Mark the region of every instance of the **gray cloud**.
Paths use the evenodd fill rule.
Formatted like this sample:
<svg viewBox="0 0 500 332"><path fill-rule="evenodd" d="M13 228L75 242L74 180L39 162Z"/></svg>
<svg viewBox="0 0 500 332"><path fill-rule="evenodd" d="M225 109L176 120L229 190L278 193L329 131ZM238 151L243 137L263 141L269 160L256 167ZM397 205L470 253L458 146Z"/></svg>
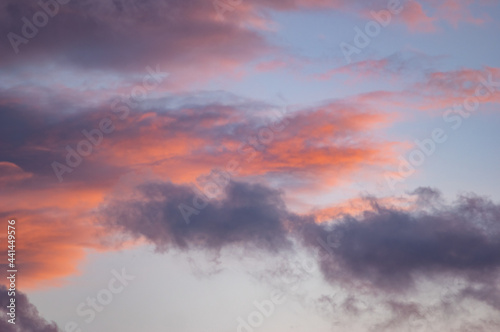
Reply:
<svg viewBox="0 0 500 332"><path fill-rule="evenodd" d="M7 322L7 306L10 302L10 296L8 296L8 291L6 287L0 284L0 311L2 318L0 321L0 330L3 332L58 332L60 331L54 322L48 322L39 315L38 311L34 305L30 303L26 295L16 290L15 302L16 306L16 316L15 325Z"/></svg>
<svg viewBox="0 0 500 332"><path fill-rule="evenodd" d="M374 211L364 213L361 217L346 216L330 223L316 224L311 216L301 216L289 211L285 205L279 192L260 185L232 182L223 189L223 199L208 201L207 206L197 214L192 216L192 224L186 224L177 207L183 203L190 203L196 195L190 188L166 183L147 184L139 187L140 197L131 201L114 201L102 210L107 223L138 236L144 236L163 250L169 247L185 248L194 247L218 249L230 244L253 245L274 251L289 247L292 239L298 239L303 246L320 252L319 263L325 278L332 283L350 280L362 280L382 289L393 291L402 291L415 285L415 277L437 273L453 273L475 281L486 282L486 276L495 275L500 265L500 207L485 198L474 196L463 196L451 205L438 204L433 209L408 211L384 208L373 198ZM415 191L418 202L441 201L439 194L427 187ZM321 246L319 239L328 245L329 255ZM330 239L332 234L336 234L334 244Z"/></svg>
<svg viewBox="0 0 500 332"><path fill-rule="evenodd" d="M459 274L469 278L480 279L485 274L497 273L500 263L500 207L487 199L475 196L460 197L453 205L438 206L431 210L401 211L385 208L374 203L375 212L366 212L360 217L347 216L329 229L323 225L310 225L312 234L325 240L330 232L342 234L335 246L331 248L333 255L323 256L321 265L326 278L333 281L338 278L338 270L331 267L340 265L343 271L348 271L347 275L366 280L380 287L393 290L405 289L414 285L414 277L419 274L446 272ZM441 198L427 189L421 189L415 192L419 195L418 202L440 201ZM307 245L314 245L313 236L309 235Z"/></svg>
<svg viewBox="0 0 500 332"><path fill-rule="evenodd" d="M233 245L250 246L271 251L277 251L291 247L286 224L291 220L299 220L300 218L288 212L279 192L258 184L253 184L230 182L225 188L225 196L217 200L208 200L200 193L196 193L191 187L175 185L171 183L149 183L139 187L140 198L130 201L116 201L109 204L102 212L102 218L106 224L122 229L136 236L143 236L156 245L159 250L197 248L219 250L224 246ZM186 223L179 209L180 204L185 204L195 208L198 203L201 208L198 213L190 216L190 224Z"/></svg>

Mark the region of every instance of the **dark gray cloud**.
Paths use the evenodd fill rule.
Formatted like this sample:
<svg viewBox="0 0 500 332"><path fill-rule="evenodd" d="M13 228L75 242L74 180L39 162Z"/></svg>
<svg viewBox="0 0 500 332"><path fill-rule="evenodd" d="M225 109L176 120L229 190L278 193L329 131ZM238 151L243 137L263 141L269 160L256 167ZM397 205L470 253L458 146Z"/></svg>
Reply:
<svg viewBox="0 0 500 332"><path fill-rule="evenodd" d="M40 316L36 307L32 304L30 302L26 295L16 290L15 302L16 306L16 316L15 325L7 322L8 307L11 298L8 294L8 289L4 286L0 284L0 311L2 318L0 321L0 331L5 332L57 332L61 331L54 322L48 322Z"/></svg>
<svg viewBox="0 0 500 332"><path fill-rule="evenodd" d="M101 214L105 224L117 227L136 236L143 236L156 245L158 250L164 251L173 248L185 249L194 248L219 250L225 246L234 245L249 246L274 252L291 247L286 225L290 221L300 218L288 212L279 192L258 184L253 184L230 182L223 189L225 194L219 199L208 200L202 192L198 193L190 187L176 185L169 183L150 183L138 187L140 198L129 201L115 201L107 205ZM189 225L180 211L181 204L197 211L189 216Z"/></svg>
<svg viewBox="0 0 500 332"><path fill-rule="evenodd" d="M140 198L130 201L115 201L103 209L107 222L137 236L143 235L162 249L170 247L184 248L195 247L217 249L230 244L255 244L264 249L276 250L287 247L292 239L298 239L304 247L318 251L319 263L325 278L331 283L356 280L367 281L379 288L392 291L401 291L412 287L417 276L444 273L456 274L474 281L487 282L487 276L496 275L500 265L500 207L487 199L475 196L462 196L452 205L438 204L431 210L419 208L415 211L406 211L386 208L378 204L376 199L372 199L373 211L364 213L361 217L346 216L330 223L316 224L311 217L297 215L287 210L279 192L260 185L231 182L223 189L224 194L222 199L208 201L207 206L192 216L192 224L186 224L178 208L181 203L191 205L196 194L190 188L166 183L148 184L140 187ZM420 188L415 193L418 202L441 201L441 197L437 192L427 188Z"/></svg>
<svg viewBox="0 0 500 332"><path fill-rule="evenodd" d="M380 287L393 290L403 290L414 285L414 277L421 274L430 275L441 272L454 273L479 280L484 275L490 275L497 272L500 265L500 207L487 199L475 196L462 196L452 205L436 205L432 210L402 211L385 208L374 203L374 212L366 212L360 217L347 216L329 229L322 225L310 225L310 234L306 237L308 246L315 245L313 238L327 239L329 234L340 234L331 248L332 255L322 256L321 265L327 279L333 281L346 274L350 277L355 277L366 280ZM415 192L419 195L417 202L440 202L440 196L428 189L420 189ZM339 275L339 270L333 267L340 266L344 272Z"/></svg>

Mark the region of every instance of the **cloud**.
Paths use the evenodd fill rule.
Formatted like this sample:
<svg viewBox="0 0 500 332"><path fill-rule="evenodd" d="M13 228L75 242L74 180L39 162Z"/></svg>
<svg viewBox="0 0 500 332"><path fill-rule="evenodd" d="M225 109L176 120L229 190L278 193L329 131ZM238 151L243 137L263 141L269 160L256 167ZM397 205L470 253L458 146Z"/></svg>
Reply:
<svg viewBox="0 0 500 332"><path fill-rule="evenodd" d="M163 250L170 247L185 248L194 247L220 250L223 246L237 244L245 245L252 244L262 248L275 250L286 247L289 239L298 239L306 248L313 249L321 248L320 240L329 245L330 255L319 255L319 262L325 278L333 283L354 280L369 281L374 287L396 292L407 290L415 286L415 278L422 275L430 276L441 273L453 273L477 281L482 279L481 275L495 275L500 267L500 207L484 198L473 196L462 196L452 205L443 204L439 193L425 187L412 194L418 196L417 206L432 203L431 208L419 208L413 211L385 208L372 198L373 209L358 217L346 216L333 222L317 224L312 217L298 215L288 211L284 204L279 192L257 185L230 182L223 190L225 198L206 202L207 206L193 216L193 225L186 224L178 208L181 203L192 205L197 194L186 187L179 187L172 184L149 184L139 188L141 195L129 201L116 201L104 208L104 219L110 224L136 236L144 236ZM331 235L335 235L335 246L330 244Z"/></svg>
<svg viewBox="0 0 500 332"><path fill-rule="evenodd" d="M81 142L89 139L83 134L95 131L102 119L110 119L115 130L109 134L104 134L98 145L92 147L92 151L73 172L63 174L64 181L96 186L115 183L119 177L141 166L151 167L157 174L181 182L191 182L217 168L224 169L233 159L240 164L238 176L245 177L286 176L288 180L313 182L319 178L324 178L327 184L334 184L342 178L368 167L384 165L393 158L392 148L394 143L374 140L368 131L382 127L391 121L390 117L370 107L339 101L328 101L319 106L287 111L276 106L254 100L225 101L225 97L210 97L209 93L198 102L195 94L182 97L150 98L126 114L113 111L112 101L94 106L74 105L75 111L67 111L56 116L53 110L67 103L65 99L54 93L52 101L38 106L39 111L35 112L31 104L20 101L0 103L3 130L0 134L3 160L15 165L25 172L34 174L35 178L24 182L27 186L34 183L54 186L53 162L65 163L69 148L75 150Z"/></svg>
<svg viewBox="0 0 500 332"><path fill-rule="evenodd" d="M71 198L67 193L49 192L45 196L50 197L53 193L58 199L59 207L54 207L52 200L37 195L25 196L25 200L22 204L13 199L4 198L4 202L0 206L0 217L5 220L15 219L17 221L16 236L19 240L16 244L17 264L24 275L17 283L20 288L25 290L53 286L59 286L65 283L62 277L78 274L80 269L76 268L86 255L86 250L92 249L97 250L101 249L112 250L112 246L104 246L99 241L100 237L96 228L92 227L92 223L86 210L91 204L91 200L85 204L75 204L76 198ZM7 248L2 248L1 253L7 256ZM12 193L15 198L24 193ZM7 264L0 264L1 268L7 269ZM7 209L6 204L17 209ZM1 240L8 239L6 235L1 236ZM7 280L1 280L0 284L6 284ZM79 199L84 199L81 195Z"/></svg>
<svg viewBox="0 0 500 332"><path fill-rule="evenodd" d="M23 43L10 42L8 38L3 38L0 54L5 69L17 70L19 65L50 64L56 63L60 66L69 66L85 70L100 69L108 71L135 72L143 70L146 65L152 66L159 64L166 70L184 73L177 76L188 82L203 80L228 70L237 70L242 64L250 62L261 56L282 53L282 49L271 45L262 34L272 23L268 11L338 10L362 16L366 11L366 2L358 1L291 0L243 2L235 6L221 18L211 1L194 0L184 1L175 0L147 1L130 0L108 1L88 0L84 2L72 1L58 6L45 25L31 28L37 30L29 37L21 31L26 24L23 18L32 23L37 13L45 13L38 3L26 0L18 1L8 0L0 4L0 34L6 36L11 32L24 39ZM435 31L434 23L439 20L450 21L456 24L458 19L471 23L480 23L484 21L470 16L469 1L439 3L429 0L426 5L437 12L436 17L428 17L419 1L409 1L400 16L411 30L429 32ZM380 10L387 7L386 1L379 1L368 9Z"/></svg>
<svg viewBox="0 0 500 332"><path fill-rule="evenodd" d="M7 322L8 307L11 298L8 294L8 289L4 286L0 284L0 311L2 314L2 318L0 321L0 330L4 332L57 332L61 331L54 322L48 322L40 316L36 307L32 304L24 293L17 291L15 296L16 314L15 325Z"/></svg>
<svg viewBox="0 0 500 332"><path fill-rule="evenodd" d="M130 201L114 201L106 206L101 217L105 224L122 230L136 237L143 236L156 245L158 250L163 251L170 249L207 249L219 251L224 247L233 245L263 249L271 251L279 251L291 246L287 233L286 224L288 220L299 218L288 212L279 192L261 185L231 182L224 188L224 197L217 200L209 200L203 195L186 186L178 186L171 183L150 183L140 186L138 197ZM189 217L189 225L184 218L180 209L181 205L189 206L191 209L202 206L201 210Z"/></svg>
<svg viewBox="0 0 500 332"><path fill-rule="evenodd" d="M173 0L165 1L139 1L135 0L103 1L90 0L85 2L72 1L60 6L57 14L49 18L47 24L37 29L35 34L22 43L13 47L8 38L2 38L0 55L5 69L8 73L17 71L20 66L34 66L33 70L37 72L54 64L81 72L88 70L100 70L107 73L119 73L124 76L128 73L143 72L148 65L153 67L157 65L164 70L177 73L177 85L195 81L202 81L209 77L237 70L240 65L262 55L271 53L274 48L266 43L259 33L236 20L219 20L212 2L196 0L184 1ZM43 11L37 2L24 1L5 1L1 3L0 33L5 36L13 32L23 39L23 17L32 23L34 14Z"/></svg>
<svg viewBox="0 0 500 332"><path fill-rule="evenodd" d="M500 97L499 81L500 73L500 68L494 67L485 67L481 70L475 69L464 69L448 71L434 71L427 74L425 80L414 85L422 99L418 102L419 109L426 110L431 110L447 108L452 108L455 104L462 105L467 101L468 107L474 109L473 104L470 100L474 99L480 103L500 103Z"/></svg>
<svg viewBox="0 0 500 332"><path fill-rule="evenodd" d="M340 234L330 256L323 256L321 264L325 277L333 282L344 274L349 278L354 277L368 281L374 285L389 290L398 291L412 288L415 284L415 277L422 275L430 276L436 273L452 273L464 276L473 280L481 280L481 274L492 275L496 274L500 265L500 257L496 254L500 248L500 207L484 198L473 196L460 197L453 205L439 205L440 197L434 192L429 196L429 190L421 190L416 192L421 202L438 201L435 207L429 211L421 209L414 211L395 210L382 207L374 201L375 211L369 212L360 217L346 217L341 221L332 225L330 231L323 225L309 225L313 235L308 236L308 245L315 245L315 239L319 237L325 241L329 234Z"/></svg>
<svg viewBox="0 0 500 332"><path fill-rule="evenodd" d="M6 190L1 196L0 214L7 218L18 217L27 227L21 230L23 238L36 245L22 248L31 277L24 279L26 288L77 272L76 266L84 256L84 248L104 249L107 236L112 238L114 234L90 232L88 226L93 223L91 211L119 186L125 176L149 169L157 181L174 181L178 186L198 182L201 186L212 171L225 169L229 163L236 163L238 170L231 174L231 179L243 179L259 182L271 177L279 180L281 187L289 186L297 190L322 179L322 188L336 183L365 168L385 164L390 157L391 143L374 141L367 132L372 128L382 126L388 119L375 111L335 101L328 102L321 106L286 111L270 104L226 94L206 93L179 95L163 98L150 98L139 105L124 118L111 109L112 101L95 105L81 104L70 95L55 93L53 89L30 87L22 98L21 89L2 90L0 94L0 159L0 169L4 171L0 181ZM103 118L111 118L116 129L111 133L103 135L102 139L72 172L63 174L63 181L59 182L52 166L54 161L66 165L67 145L76 151L79 142L89 140L82 131L94 131Z"/></svg>
<svg viewBox="0 0 500 332"><path fill-rule="evenodd" d="M486 8L493 3L486 0L476 2L469 0L460 0L456 1L450 0L441 1L431 0L427 0L428 3L436 8L438 12L437 16L441 19L446 21L456 28L458 27L459 23L465 23L477 25L481 25L491 20L487 13L486 9L482 14L482 17L478 17L474 16L471 9L471 5L475 4Z"/></svg>
<svg viewBox="0 0 500 332"><path fill-rule="evenodd" d="M247 248L249 255L257 253L262 265L277 257L284 257L265 274L262 280L279 277L296 280L304 277L294 269L288 255L307 257L316 261L323 279L334 289L340 289L334 300L331 296L320 296L316 302L317 309L324 313L333 310L327 317L359 317L375 330L397 331L406 327L414 329L449 325L455 331L465 331L469 328L486 329L498 323L494 318L500 309L498 281L500 276L500 206L485 198L472 195L461 196L451 204L446 203L437 190L429 188L420 188L410 194L413 204L410 208L399 208L375 198L366 198L372 207L354 216L344 214L328 222L316 223L313 215L301 215L291 212L284 203L282 192L261 185L228 181L216 198L208 199L195 189L170 183L151 182L140 185L130 197L114 196L100 208L99 217L104 226L132 237L142 239L155 245L158 251L180 250L185 252L196 250L218 254L225 248L227 254ZM463 312L462 302L473 300L486 308L477 312ZM183 204L197 210L189 216L190 224L186 223L178 207ZM450 312L461 312L461 320L450 319ZM352 324L350 320L342 319L334 324ZM451 284L452 279L461 281Z"/></svg>
<svg viewBox="0 0 500 332"><path fill-rule="evenodd" d="M316 76L319 80L329 80L339 76L348 78L347 83L352 84L358 84L368 79L386 79L391 82L395 81L407 84L415 80L421 80L425 78L425 74L430 72L437 62L442 57L430 56L418 52L406 51L395 53L383 58L363 60L339 67L331 69Z"/></svg>
<svg viewBox="0 0 500 332"><path fill-rule="evenodd" d="M435 23L438 19L435 17L429 17L425 12L420 2L414 1L407 1L400 15L401 20L407 24L410 31L415 32L427 32L427 33L436 31Z"/></svg>
<svg viewBox="0 0 500 332"><path fill-rule="evenodd" d="M0 162L0 183L2 183L14 181L19 181L25 179L26 179L32 176L32 174L23 171L21 168L14 164L9 162Z"/></svg>
<svg viewBox="0 0 500 332"><path fill-rule="evenodd" d="M265 103L241 98L203 94L149 99L122 120L104 104L93 107L82 107L79 112L65 112L56 116L52 110L68 101L57 96L41 104L35 113L32 105L17 98L6 98L4 93L1 116L7 124L1 134L3 167L12 175L5 184L11 193L3 198L2 212L6 215L25 215L35 222L37 213L41 214L40 220L52 221L55 225L67 219L75 220L79 212L83 216L57 233L78 257L85 246L102 248L91 239L93 234L81 231L84 224L91 220L87 212L102 203L104 198L112 192L122 177L145 167L149 168L160 183L172 181L170 192L178 186L188 202L193 194L186 185L197 181L201 187L212 170L223 170L231 161L236 161L240 169L229 177L237 183L241 181L263 182L272 179L271 186L290 190L288 196L299 193L302 188L330 188L371 167L382 167L393 161L393 143L373 139L369 132L383 126L391 119L368 105L355 102L330 101L318 106L281 112L279 119L269 117L276 107ZM428 265L450 264L444 269L459 268L445 252L454 249L440 246L422 237L430 231L423 217L390 208L371 211L363 217L353 216L338 227L345 227L363 247L354 250L351 242L344 244L345 252L338 252L332 266L328 261L322 262L327 276L340 264L344 264L348 272L372 275L371 282L383 287L383 279L400 278L394 284L404 287L412 284L412 273ZM95 129L103 117L112 117L117 130L103 138L102 142L62 183L58 182L51 167L53 161L65 162L67 144L73 147L84 138L82 131ZM365 242L364 237L370 234L383 236L397 226L394 238L406 236L409 231L420 238L407 240L416 246L400 253L398 257L383 260L382 252L396 250L383 241L372 236ZM366 211L366 199L359 205L354 199L350 207L326 206L319 217L324 221L345 213ZM433 262L429 256L421 257L415 262L405 256L427 244L435 246L435 250L441 250L442 260ZM468 242L482 246L481 239L473 230L467 234L449 233L459 247ZM302 217L286 209L275 212L281 217L275 220L274 230L279 233L284 221L291 216L301 221ZM258 141L261 130L280 127L270 140ZM307 227L318 236L326 236L328 227L307 223ZM71 263L66 256L64 269L51 269L57 274L64 275L73 270L76 262ZM193 238L184 239L180 233L168 242L181 246L189 246ZM484 250L463 263L481 262L492 247L484 246ZM209 210L216 216L226 215L222 207L215 205L194 218L201 218ZM439 216L430 215L444 228L452 228L453 224ZM75 195L88 202L72 213ZM422 191L418 196L436 204L439 199ZM360 263L365 252L367 256L380 254L365 265ZM151 231L151 236L169 235L168 228L161 232ZM12 194L25 196L25 202L14 201ZM76 244L68 244L74 236L69 234L80 234ZM223 247L226 242L214 241L213 248ZM389 274L392 264L402 268ZM175 206L176 218L182 217ZM374 249L386 245L381 252ZM375 258L381 260L370 267ZM170 195L179 203L181 198ZM253 136L257 144L249 143ZM47 236L44 243L56 235ZM202 227L197 234L205 233ZM252 190L242 190L243 195ZM44 273L32 273L42 277Z"/></svg>
<svg viewBox="0 0 500 332"><path fill-rule="evenodd" d="M500 68L487 66L480 69L469 68L443 71L436 69L436 61L438 57L431 57L419 55L407 57L397 54L382 59L362 61L327 71L323 74L317 75L318 79L329 79L344 74L348 74L349 80L345 83L354 83L364 79L382 76L392 78L398 85L398 90L386 90L372 91L353 96L347 100L362 105L376 105L378 110L384 108L392 111L402 118L407 117L413 119L412 113L407 110L428 111L439 116L450 113L456 113L465 117L482 108L485 103L500 103L500 91L499 86ZM435 112L444 110L444 112Z"/></svg>

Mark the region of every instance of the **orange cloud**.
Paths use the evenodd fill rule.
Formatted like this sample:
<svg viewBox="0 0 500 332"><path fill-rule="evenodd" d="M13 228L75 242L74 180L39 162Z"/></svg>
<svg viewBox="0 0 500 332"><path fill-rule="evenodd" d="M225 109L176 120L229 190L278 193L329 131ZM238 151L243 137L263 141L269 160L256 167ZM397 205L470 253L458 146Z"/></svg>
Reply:
<svg viewBox="0 0 500 332"><path fill-rule="evenodd" d="M395 209L408 211L415 208L415 201L414 197L384 197L380 198L364 197L357 197L359 198L354 198L323 208L317 208L312 211L316 221L318 223L328 222L342 217L348 215L356 217L364 214L368 212L373 212L377 206L391 209Z"/></svg>
<svg viewBox="0 0 500 332"><path fill-rule="evenodd" d="M251 177L264 176L269 174L308 178L313 182L321 178L331 185L339 175L347 174L367 166L382 165L391 159L392 143L377 142L362 133L385 125L392 119L388 116L371 111L361 111L354 107L333 103L320 108L300 111L286 116L276 127L263 125L259 119L250 115L247 119L239 115L236 110L220 110L213 114L190 110L179 110L175 118L167 114L157 113L140 120L137 115L132 115L127 124L128 128L101 144L99 154L89 157L98 162L116 166L125 165L132 169L147 167L162 178L178 183L189 183L216 168L225 169L226 165L233 160L239 164L240 171L235 176Z"/></svg>

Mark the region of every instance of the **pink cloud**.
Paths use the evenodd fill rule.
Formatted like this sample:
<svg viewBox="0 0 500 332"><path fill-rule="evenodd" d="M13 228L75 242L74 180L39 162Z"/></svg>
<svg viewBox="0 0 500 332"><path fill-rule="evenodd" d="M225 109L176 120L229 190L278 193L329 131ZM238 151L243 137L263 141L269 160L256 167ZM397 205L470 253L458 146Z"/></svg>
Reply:
<svg viewBox="0 0 500 332"><path fill-rule="evenodd" d="M435 23L437 20L437 18L428 16L425 12L422 6L419 2L411 0L405 3L403 11L398 15L401 19L408 27L412 32L432 32L436 31Z"/></svg>

